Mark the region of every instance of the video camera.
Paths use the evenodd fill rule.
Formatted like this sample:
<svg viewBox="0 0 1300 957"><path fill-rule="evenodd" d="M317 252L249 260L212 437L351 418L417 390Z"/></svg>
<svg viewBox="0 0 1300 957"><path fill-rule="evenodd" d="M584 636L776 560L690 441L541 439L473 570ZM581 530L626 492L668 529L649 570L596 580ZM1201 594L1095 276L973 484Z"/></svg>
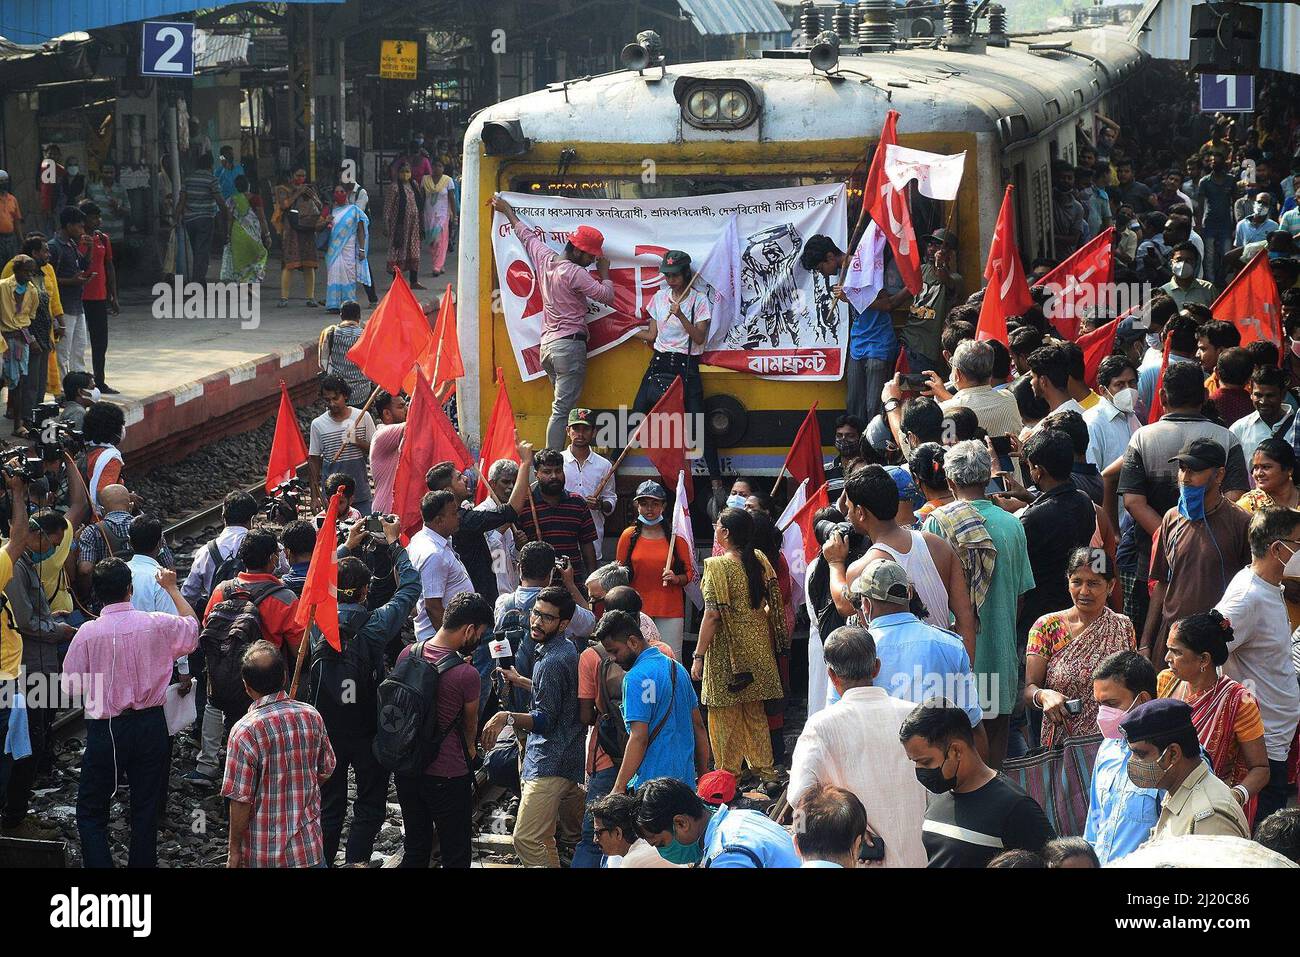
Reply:
<svg viewBox="0 0 1300 957"><path fill-rule="evenodd" d="M373 512L359 520L363 523L365 529L378 546L385 546L387 542L383 527L383 521L397 521L396 515ZM357 522L340 522L337 527L339 544L344 543ZM318 520L318 529L324 520Z"/></svg>
<svg viewBox="0 0 1300 957"><path fill-rule="evenodd" d="M25 423L35 436L35 445L43 460L53 461L61 457L64 451L74 456L84 448L84 434L60 418L62 410L58 402L45 402L34 407L27 415Z"/></svg>
<svg viewBox="0 0 1300 957"><path fill-rule="evenodd" d="M305 494L309 493L310 487L306 481L294 477L275 487L263 506L263 511L271 522L283 525L296 520Z"/></svg>
<svg viewBox="0 0 1300 957"><path fill-rule="evenodd" d="M0 450L0 474L7 476L18 476L29 484L44 479L44 461L40 455L33 455L31 450L22 446L18 446Z"/></svg>

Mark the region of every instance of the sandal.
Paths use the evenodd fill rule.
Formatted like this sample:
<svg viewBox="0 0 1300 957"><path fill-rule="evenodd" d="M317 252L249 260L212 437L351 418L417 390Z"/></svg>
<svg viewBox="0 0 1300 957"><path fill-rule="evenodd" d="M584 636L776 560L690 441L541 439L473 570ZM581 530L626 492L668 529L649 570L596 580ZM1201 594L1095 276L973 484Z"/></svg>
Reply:
<svg viewBox="0 0 1300 957"><path fill-rule="evenodd" d="M288 307L289 303L288 298L281 298L277 304L277 308L284 308Z"/></svg>
<svg viewBox="0 0 1300 957"><path fill-rule="evenodd" d="M305 306L311 308L318 308L321 304L317 301L313 299L307 299L304 303Z"/></svg>

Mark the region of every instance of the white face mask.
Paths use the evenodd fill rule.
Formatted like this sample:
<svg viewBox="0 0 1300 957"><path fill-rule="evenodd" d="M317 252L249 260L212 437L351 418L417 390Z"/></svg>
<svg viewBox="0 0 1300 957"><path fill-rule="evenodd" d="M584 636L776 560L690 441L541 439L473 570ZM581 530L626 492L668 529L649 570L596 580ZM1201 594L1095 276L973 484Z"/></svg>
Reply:
<svg viewBox="0 0 1300 957"><path fill-rule="evenodd" d="M1268 215L1269 211L1269 206L1258 202L1253 204L1253 212L1255 216L1264 217Z"/></svg>
<svg viewBox="0 0 1300 957"><path fill-rule="evenodd" d="M1145 335L1146 346L1151 349L1160 350L1163 344L1161 338L1157 333L1150 332Z"/></svg>
<svg viewBox="0 0 1300 957"><path fill-rule="evenodd" d="M1126 388L1121 390L1110 398L1111 404L1118 410L1124 413L1131 413L1135 410L1136 400L1138 396L1137 390L1132 388Z"/></svg>
<svg viewBox="0 0 1300 957"><path fill-rule="evenodd" d="M1186 261L1180 261L1172 264L1171 269L1173 276L1179 278L1188 278L1192 276L1194 272L1192 264Z"/></svg>
<svg viewBox="0 0 1300 957"><path fill-rule="evenodd" d="M1290 578L1300 578L1300 549L1295 549L1285 564L1283 571L1283 577ZM1289 543L1281 543L1286 547L1290 547Z"/></svg>
<svg viewBox="0 0 1300 957"><path fill-rule="evenodd" d="M75 176L79 174L79 166L75 165L71 165L67 167L67 171L71 176Z"/></svg>

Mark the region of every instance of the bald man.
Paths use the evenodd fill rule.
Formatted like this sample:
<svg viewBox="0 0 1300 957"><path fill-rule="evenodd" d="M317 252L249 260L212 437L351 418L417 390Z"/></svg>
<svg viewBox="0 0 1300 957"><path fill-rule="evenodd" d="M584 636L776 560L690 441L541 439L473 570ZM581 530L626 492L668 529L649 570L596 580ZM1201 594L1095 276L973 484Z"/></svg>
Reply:
<svg viewBox="0 0 1300 957"><path fill-rule="evenodd" d="M138 498L120 483L104 486L99 495L102 516L99 521L85 527L80 533L75 551L75 588L85 607L96 615L100 607L92 593L91 578L95 563L104 558L117 557L129 562L133 555L128 533L132 517L131 508L138 504ZM158 563L164 568L174 568L174 557L165 544L157 556Z"/></svg>

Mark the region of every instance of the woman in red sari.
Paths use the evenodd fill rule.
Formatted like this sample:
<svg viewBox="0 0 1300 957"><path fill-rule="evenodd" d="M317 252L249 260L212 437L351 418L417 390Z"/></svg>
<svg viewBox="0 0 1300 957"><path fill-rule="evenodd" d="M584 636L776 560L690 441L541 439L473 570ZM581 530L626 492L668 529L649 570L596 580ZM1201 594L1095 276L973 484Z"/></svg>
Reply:
<svg viewBox="0 0 1300 957"><path fill-rule="evenodd" d="M1115 582L1114 567L1104 549L1084 547L1074 550L1067 565L1068 586L1073 607L1040 617L1030 629L1027 643L1025 703L1043 711L1041 745L1050 748L1067 737L1096 733L1098 706L1094 698L1092 673L1101 660L1118 651L1136 649L1136 636L1130 619L1109 609L1107 602Z"/></svg>
<svg viewBox="0 0 1300 957"><path fill-rule="evenodd" d="M1181 699L1190 705L1199 740L1211 763L1214 774L1231 787L1253 827L1256 796L1269 780L1269 767L1264 740L1264 730L1257 702L1244 686L1229 677L1220 675L1217 669L1227 660L1229 644L1235 639L1230 623L1216 610L1182 618L1172 626L1167 642L1166 661L1169 669L1159 673L1157 685L1158 696Z"/></svg>

